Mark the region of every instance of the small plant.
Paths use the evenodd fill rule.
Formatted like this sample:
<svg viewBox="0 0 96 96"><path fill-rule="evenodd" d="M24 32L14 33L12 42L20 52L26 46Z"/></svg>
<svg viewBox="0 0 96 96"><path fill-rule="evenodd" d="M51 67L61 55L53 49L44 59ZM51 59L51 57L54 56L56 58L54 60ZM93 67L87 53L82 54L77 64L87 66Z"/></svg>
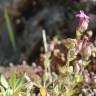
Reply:
<svg viewBox="0 0 96 96"><path fill-rule="evenodd" d="M23 91L21 91L24 85L26 79L25 79L24 75L22 76L20 77L22 78L18 78L17 80L16 75L13 71L13 73L7 82L6 78L2 75L1 74L0 81L1 85L0 86L2 94L1 96L19 96L19 94L23 94L23 95L23 96L25 96L24 93L25 94ZM9 82L8 83L8 81L9 81Z"/></svg>

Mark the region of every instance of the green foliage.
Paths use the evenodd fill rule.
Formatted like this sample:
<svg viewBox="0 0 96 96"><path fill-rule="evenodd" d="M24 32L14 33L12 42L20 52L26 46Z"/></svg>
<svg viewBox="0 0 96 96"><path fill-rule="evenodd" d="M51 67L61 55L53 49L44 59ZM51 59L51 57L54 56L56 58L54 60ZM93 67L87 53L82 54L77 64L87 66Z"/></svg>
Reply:
<svg viewBox="0 0 96 96"><path fill-rule="evenodd" d="M26 79L25 79L24 75L22 76L18 79L17 80L15 72L13 72L9 80L9 81L8 83L6 79L2 74L0 78L1 88L0 86L1 90L1 91L3 95L4 96L14 96L12 95L16 96L18 96L16 95L20 92L24 85L22 84L24 84Z"/></svg>
<svg viewBox="0 0 96 96"><path fill-rule="evenodd" d="M7 81L3 75L1 75L0 80L2 86L7 89L9 88L9 85Z"/></svg>
<svg viewBox="0 0 96 96"><path fill-rule="evenodd" d="M16 49L16 44L14 34L10 20L7 9L8 8L4 7L4 16L6 23L8 31L9 38L14 49Z"/></svg>

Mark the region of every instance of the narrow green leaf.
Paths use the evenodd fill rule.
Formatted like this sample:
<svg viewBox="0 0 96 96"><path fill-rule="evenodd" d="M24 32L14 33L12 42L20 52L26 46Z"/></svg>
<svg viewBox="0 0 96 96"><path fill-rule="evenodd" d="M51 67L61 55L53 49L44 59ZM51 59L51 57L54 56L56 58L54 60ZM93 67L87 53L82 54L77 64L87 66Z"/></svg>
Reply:
<svg viewBox="0 0 96 96"><path fill-rule="evenodd" d="M26 79L24 75L22 77L16 81L16 85L15 92L21 89L23 86Z"/></svg>
<svg viewBox="0 0 96 96"><path fill-rule="evenodd" d="M9 85L7 81L3 75L1 75L0 80L1 83L4 88L8 89L9 87Z"/></svg>
<svg viewBox="0 0 96 96"><path fill-rule="evenodd" d="M4 17L7 25L9 38L11 42L14 49L16 49L16 44L14 34L10 20L10 17L9 19L7 8L5 6L4 11Z"/></svg>
<svg viewBox="0 0 96 96"><path fill-rule="evenodd" d="M1 93L0 96L12 96L10 94L10 92L11 91L9 87L7 90L2 86L0 86ZM1 94L2 94L3 95L1 95Z"/></svg>
<svg viewBox="0 0 96 96"><path fill-rule="evenodd" d="M15 90L16 84L16 76L15 71L14 71L11 76L10 79L10 85L13 90Z"/></svg>

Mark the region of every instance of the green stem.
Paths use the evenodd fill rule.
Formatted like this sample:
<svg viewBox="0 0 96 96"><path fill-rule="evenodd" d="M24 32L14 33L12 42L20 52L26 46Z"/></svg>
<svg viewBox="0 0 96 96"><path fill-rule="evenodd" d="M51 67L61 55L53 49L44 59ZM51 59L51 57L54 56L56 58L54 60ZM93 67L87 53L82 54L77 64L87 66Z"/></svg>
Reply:
<svg viewBox="0 0 96 96"><path fill-rule="evenodd" d="M68 50L67 59L66 66L69 67L70 61L70 49Z"/></svg>

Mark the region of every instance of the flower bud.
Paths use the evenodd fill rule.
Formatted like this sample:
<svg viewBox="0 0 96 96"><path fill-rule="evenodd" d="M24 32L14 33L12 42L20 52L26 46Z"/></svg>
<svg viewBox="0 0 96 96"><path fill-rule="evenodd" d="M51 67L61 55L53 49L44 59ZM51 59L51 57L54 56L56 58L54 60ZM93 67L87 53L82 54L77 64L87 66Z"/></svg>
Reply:
<svg viewBox="0 0 96 96"><path fill-rule="evenodd" d="M77 42L77 40L75 39L68 38L66 39L65 39L62 41L65 47L69 49L72 48L74 48L76 46Z"/></svg>
<svg viewBox="0 0 96 96"><path fill-rule="evenodd" d="M84 60L85 58L87 61L92 54L92 49L91 45L89 45L83 48L82 49L80 53Z"/></svg>
<svg viewBox="0 0 96 96"><path fill-rule="evenodd" d="M89 21L89 16L87 16L81 9L79 14L76 14L76 17L79 17L80 21L79 22L79 27L76 29L80 32L85 32L83 31L87 30Z"/></svg>

